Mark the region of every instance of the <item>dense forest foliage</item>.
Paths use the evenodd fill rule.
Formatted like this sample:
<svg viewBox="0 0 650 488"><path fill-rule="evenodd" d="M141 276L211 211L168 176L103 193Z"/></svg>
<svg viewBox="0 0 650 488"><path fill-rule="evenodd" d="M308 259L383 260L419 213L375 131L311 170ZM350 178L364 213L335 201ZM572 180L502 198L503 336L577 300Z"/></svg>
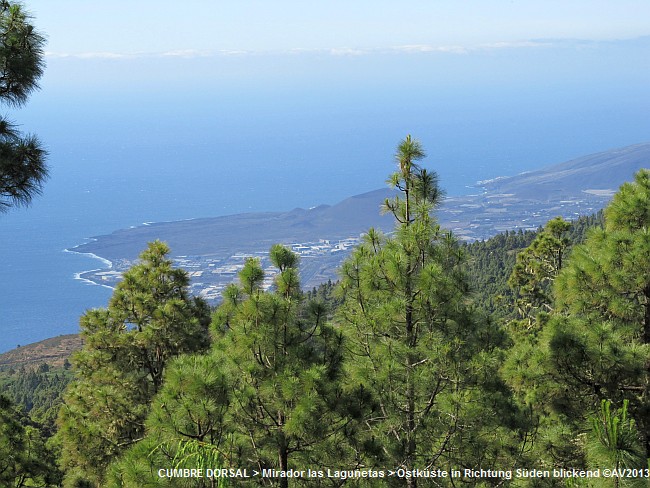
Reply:
<svg viewBox="0 0 650 488"><path fill-rule="evenodd" d="M465 244L467 270L472 282L472 297L477 306L489 314L493 314L501 318L511 319L516 317L515 304L518 290L510 286L508 282L514 268L518 254L532 244L542 230L541 228L535 231L528 230L508 231L496 235L489 239ZM563 233L563 237L567 240L567 254L572 246L583 242L589 229L603 226L603 211L590 216L581 216L572 222Z"/></svg>
<svg viewBox="0 0 650 488"><path fill-rule="evenodd" d="M642 171L615 196L606 211L568 223L557 217L535 232L508 232L484 241L462 244L433 218L441 195L435 176L417 163L425 156L419 143L409 137L400 143L396 154L397 170L389 179L401 195L384 203L397 225L387 236L371 228L341 268L339 283L328 282L308 292L300 291L298 257L282 245L272 246L269 257L278 271L272 288L263 289L264 273L258 260L250 258L215 310L188 294L188 273L173 267L165 243L153 242L116 288L107 308L88 311L80 320L85 346L71 358L72 367L11 370L0 373L3 447L2 486L299 486L647 486L647 471L628 471L636 477L574 479L543 474L555 470L647 469L650 446L648 379L650 328L650 172ZM249 478L169 477L168 473L244 468L267 474ZM435 478L389 474L398 470L437 473ZM312 469L313 476L283 477L279 474ZM538 476L511 475L518 470L542 470ZM366 473L327 477L327 470Z"/></svg>

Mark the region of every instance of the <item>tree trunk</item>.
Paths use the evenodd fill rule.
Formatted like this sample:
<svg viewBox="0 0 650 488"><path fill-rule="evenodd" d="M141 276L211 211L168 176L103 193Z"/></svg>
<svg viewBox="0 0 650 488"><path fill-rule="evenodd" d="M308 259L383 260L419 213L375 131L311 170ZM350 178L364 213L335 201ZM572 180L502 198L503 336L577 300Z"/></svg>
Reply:
<svg viewBox="0 0 650 488"><path fill-rule="evenodd" d="M278 449L279 467L280 471L286 472L288 469L288 449L286 437L283 431L284 420L284 416L282 412L278 412L279 436ZM288 488L288 477L282 477L279 484L280 488Z"/></svg>
<svg viewBox="0 0 650 488"><path fill-rule="evenodd" d="M643 316L643 344L650 344L650 285L643 290L643 294L645 297L645 308ZM643 434L645 445L646 457L650 458L650 425L644 423L643 428ZM647 399L649 394L648 389L648 381L650 381L650 364L646 364L646 371L645 390L644 395Z"/></svg>
<svg viewBox="0 0 650 488"><path fill-rule="evenodd" d="M408 227L410 224L410 219L409 198L409 186L408 179L406 179L405 186L405 223Z"/></svg>
<svg viewBox="0 0 650 488"><path fill-rule="evenodd" d="M650 344L650 285L643 290L643 294L645 299L644 309L643 338L643 344Z"/></svg>
<svg viewBox="0 0 650 488"><path fill-rule="evenodd" d="M412 275L413 269L412 262L413 258L407 250L406 286L405 295L407 301L405 314L407 350L406 366L407 426L407 434L406 432L407 443L405 457L406 469L413 469L415 463L417 446L416 437L415 406L415 396L414 373L412 369L415 362L413 355L413 350L416 344L414 327L413 312L413 292ZM409 193L410 187L410 172L405 178L405 200L406 226L410 225ZM417 478L409 477L407 480L407 487L412 488L417 488Z"/></svg>
<svg viewBox="0 0 650 488"><path fill-rule="evenodd" d="M405 468L409 470L415 468L416 451L417 447L416 438L415 405L415 390L413 377L414 373L412 369L415 362L412 351L416 344L414 336L413 317L413 307L411 301L411 285L409 276L407 283L407 299L409 300L406 306L406 312L405 317L406 321L407 343L408 352L406 362L406 374L407 388L406 392L407 400L407 443L405 460L406 464ZM407 479L407 487L412 488L417 488L417 478L411 477Z"/></svg>

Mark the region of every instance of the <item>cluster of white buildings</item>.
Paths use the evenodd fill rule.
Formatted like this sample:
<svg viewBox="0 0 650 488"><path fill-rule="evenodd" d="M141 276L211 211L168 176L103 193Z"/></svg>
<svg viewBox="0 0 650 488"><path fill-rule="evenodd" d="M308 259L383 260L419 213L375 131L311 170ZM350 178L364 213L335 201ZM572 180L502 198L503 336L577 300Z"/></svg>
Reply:
<svg viewBox="0 0 650 488"><path fill-rule="evenodd" d="M259 259L265 273L265 277L262 287L265 291L272 286L277 270L270 262L268 251L257 251L253 253L237 253L225 258L220 258L208 256L179 256L174 259L176 265L188 271L192 280L191 287L191 292L208 300L216 300L220 298L225 287L237 280L238 274L244 266L246 259L251 257ZM285 244L296 254L305 259L315 258L348 251L359 244L360 237L351 237L337 240L320 239L314 242L297 243Z"/></svg>
<svg viewBox="0 0 650 488"><path fill-rule="evenodd" d="M262 289L266 290L272 287L277 270L270 261L268 251L257 251L250 253L238 252L227 257L212 255L177 256L173 258L175 266L185 269L191 280L190 289L191 293L211 301L218 300L222 295L224 288L238 279L238 274L244 266L247 259L252 257L259 259L265 273ZM342 253L346 253L359 244L361 236L335 240L321 239L311 242L284 244L303 259L307 260L333 256L345 257ZM113 287L122 279L122 273L136 262L121 260L110 269L88 272L83 274L83 278L101 285Z"/></svg>
<svg viewBox="0 0 650 488"><path fill-rule="evenodd" d="M321 256L325 254L346 251L359 244L360 238L358 237L352 237L334 241L322 239L316 242L311 242L295 244L290 244L289 247L297 254L302 257Z"/></svg>

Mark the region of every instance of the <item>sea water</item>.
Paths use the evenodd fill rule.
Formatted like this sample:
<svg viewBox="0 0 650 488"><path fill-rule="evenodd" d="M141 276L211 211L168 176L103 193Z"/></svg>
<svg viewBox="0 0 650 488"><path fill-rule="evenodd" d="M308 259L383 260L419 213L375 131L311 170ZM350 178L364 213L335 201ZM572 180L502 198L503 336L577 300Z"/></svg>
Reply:
<svg viewBox="0 0 650 488"><path fill-rule="evenodd" d="M314 90L290 90L252 96L233 92L227 101L197 93L175 101L155 94L140 96L117 94L113 99L63 93L39 93L24 110L12 114L27 130L37 133L49 150L50 178L30 208L13 209L0 217L0 352L45 338L78 331L78 318L89 308L106 306L112 290L75 279L79 272L108 265L93 257L64 252L89 238L141 223L214 216L260 210L274 211L334 203L349 196L382 187L394 166L393 153L398 142L409 133L421 140L428 154L424 164L440 174L441 184L450 195L479 191L471 186L478 180L513 174L603 150L649 140L648 110L634 101L601 100L593 105L590 97L564 95L562 105L553 104L554 94L532 97L525 91L488 88L470 95L450 92L443 98L422 88L413 93L357 90L322 91Z"/></svg>

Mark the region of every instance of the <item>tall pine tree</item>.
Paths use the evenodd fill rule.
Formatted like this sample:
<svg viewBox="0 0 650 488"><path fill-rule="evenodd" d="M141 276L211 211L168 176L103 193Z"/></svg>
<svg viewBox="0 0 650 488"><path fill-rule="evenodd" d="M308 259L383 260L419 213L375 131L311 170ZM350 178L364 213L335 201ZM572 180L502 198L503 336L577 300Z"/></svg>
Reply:
<svg viewBox="0 0 650 488"><path fill-rule="evenodd" d="M430 214L441 195L435 178L416 163L425 156L419 142L408 136L398 146L396 157L398 169L388 180L402 195L386 202L385 209L393 214L397 222L395 232L388 237L371 228L361 244L342 267L341 289L346 301L339 310L338 319L345 331L350 358L348 368L350 384L359 384L374 396L377 405L373 415L366 419L362 455L367 465L393 469L437 468L448 469L464 466L496 466L503 461L501 447L502 420L512 420L512 405L507 390L498 377L495 361L504 338L503 333L489 321L479 320L468 306L469 285L463 271L463 252L451 233L443 232ZM417 477L392 480L410 487L417 487Z"/></svg>
<svg viewBox="0 0 650 488"><path fill-rule="evenodd" d="M602 400L608 400L617 408L623 408L624 402L629 402L629 416L634 419L641 434L646 456L650 456L650 170L642 170L635 175L635 182L624 184L605 211L605 228L592 231L583 245L574 248L567 266L557 278L555 290L558 313L549 324L548 337L549 372L559 383L557 403L566 412L579 418L581 413L597 411Z"/></svg>

